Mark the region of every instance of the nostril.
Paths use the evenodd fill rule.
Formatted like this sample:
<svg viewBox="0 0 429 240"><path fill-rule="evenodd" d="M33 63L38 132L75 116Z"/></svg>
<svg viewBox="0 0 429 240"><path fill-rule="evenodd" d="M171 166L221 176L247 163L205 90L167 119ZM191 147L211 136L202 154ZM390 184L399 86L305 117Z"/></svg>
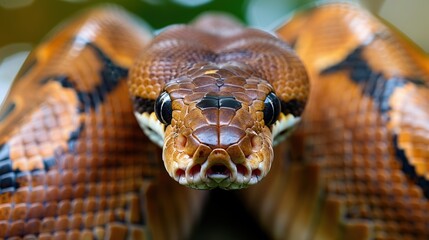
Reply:
<svg viewBox="0 0 429 240"><path fill-rule="evenodd" d="M237 171L239 175L240 174L244 176L246 176L248 172L247 168L243 165L241 164L239 164L235 167L237 167Z"/></svg>
<svg viewBox="0 0 429 240"><path fill-rule="evenodd" d="M230 173L230 171L225 165L221 165L217 164L212 166L207 170L207 174L208 176L215 175L222 175L226 176L227 174L229 177Z"/></svg>

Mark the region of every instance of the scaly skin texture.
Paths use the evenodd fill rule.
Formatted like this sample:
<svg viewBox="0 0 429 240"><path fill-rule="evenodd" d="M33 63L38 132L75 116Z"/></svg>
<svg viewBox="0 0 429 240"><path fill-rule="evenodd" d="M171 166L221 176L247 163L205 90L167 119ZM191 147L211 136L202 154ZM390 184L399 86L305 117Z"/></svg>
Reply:
<svg viewBox="0 0 429 240"><path fill-rule="evenodd" d="M264 102L269 93L274 92L282 102L282 117L292 114L299 118L305 105L309 91L308 79L305 70L300 61L287 45L272 35L255 29L246 29L228 19L218 16L207 16L200 19L192 26L174 26L157 36L143 52L131 71L129 83L131 95L135 100L135 109L144 109L148 102L153 102L164 90L170 95L173 110L171 124L167 125L165 131L163 154L164 164L170 176L182 184L192 187L203 189L219 187L227 189L242 188L260 181L269 171L273 157L273 135L270 127L264 121ZM236 104L217 107L206 103L211 98L228 98ZM217 173L228 176L224 179L214 179Z"/></svg>
<svg viewBox="0 0 429 240"><path fill-rule="evenodd" d="M151 236L155 239L169 239L186 238L203 202L204 192L197 192L174 183L162 170L161 152L140 130L134 117L126 82L128 70L136 56L152 37L134 18L116 8L101 8L86 13L62 27L60 31L46 40L32 53L18 76L0 113L0 238L81 239L140 239ZM181 200L170 202L160 200L168 197ZM165 232L164 224L170 225L170 230ZM187 220L182 220L185 213Z"/></svg>
<svg viewBox="0 0 429 240"><path fill-rule="evenodd" d="M429 62L427 57L401 35L383 25L367 12L348 4L332 4L298 14L290 22L277 30L278 34L292 45L303 61L310 75L312 90L302 123L290 140L276 151L272 174L263 182L243 194L243 198L255 212L276 239L429 239L429 217L428 210L429 184L428 179L429 145Z"/></svg>
<svg viewBox="0 0 429 240"><path fill-rule="evenodd" d="M263 71L266 52L241 63L212 62L192 70L198 63L173 65L176 61L163 61L156 65L141 62L141 53L147 51L151 36L134 19L118 9L102 8L86 13L64 26L53 36L47 39L31 54L17 78L5 103L0 110L0 238L23 239L187 239L200 212L206 193L181 186L171 179L162 168L161 152L139 129L125 81L134 59L140 59L136 66L147 66L133 71L143 85L131 87L132 98L145 97L153 101L164 87L175 93L179 103L193 95L199 84L195 76L203 74L211 85L222 75L234 84L236 92L245 91L242 84L260 80L264 87L252 86L265 95L272 88L282 100L293 95L282 89L290 81L276 82L278 76L269 71ZM312 88L302 123L290 139L274 149L274 159L271 171L261 183L239 192L242 200L274 239L429 239L428 194L429 126L429 62L426 56L402 36L382 24L363 10L348 4L331 4L301 13L277 30L278 35L295 48L307 68ZM249 36L237 24L217 18L204 18L191 27L176 27L152 44L178 44L179 35L196 46L206 46L220 56L225 52L224 44L252 43L250 35L254 34L270 40L274 37L252 30ZM292 66L289 58L281 75L305 76L294 54L292 58ZM182 55L200 58L200 53L189 55L182 47L146 55L154 58L168 53L179 59ZM168 81L181 71L188 82L184 91L194 90L190 95L174 91L181 83ZM206 38L214 29L222 29L220 36ZM197 122L209 115L197 110ZM185 147L188 142L179 137L178 147ZM186 116L179 115L174 117L186 125ZM212 145L221 145L225 139L218 139ZM249 99L242 97L240 104L248 104ZM141 105L138 111L148 110L147 105ZM198 129L197 124L189 123L190 129ZM278 61L268 69L278 68ZM254 102L262 101L257 93ZM240 150L230 155L240 155ZM242 58L241 53L232 56Z"/></svg>

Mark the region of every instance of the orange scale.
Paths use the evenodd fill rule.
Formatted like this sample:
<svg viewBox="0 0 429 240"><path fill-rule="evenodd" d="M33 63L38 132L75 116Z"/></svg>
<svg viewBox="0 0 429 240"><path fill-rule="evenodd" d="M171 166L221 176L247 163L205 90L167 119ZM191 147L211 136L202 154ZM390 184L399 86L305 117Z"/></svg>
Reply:
<svg viewBox="0 0 429 240"><path fill-rule="evenodd" d="M18 203L20 204L16 204L12 210L10 220L12 221L25 220L27 217L27 204L25 203Z"/></svg>
<svg viewBox="0 0 429 240"><path fill-rule="evenodd" d="M97 196L97 184L92 182L91 183L87 183L85 187L86 189L85 191L87 195L93 197Z"/></svg>
<svg viewBox="0 0 429 240"><path fill-rule="evenodd" d="M86 184L81 183L76 185L73 188L73 197L76 198L83 198L86 194L86 186L85 186Z"/></svg>
<svg viewBox="0 0 429 240"><path fill-rule="evenodd" d="M24 230L26 234L38 234L40 230L41 224L41 220L37 219L32 219L25 223L25 230ZM28 238L31 239L33 238Z"/></svg>
<svg viewBox="0 0 429 240"><path fill-rule="evenodd" d="M50 140L48 132L47 132L44 130L38 130L34 131L34 136L36 141L42 143L46 142Z"/></svg>
<svg viewBox="0 0 429 240"><path fill-rule="evenodd" d="M57 170L53 169L53 170L48 171L46 175L47 175L46 180L46 184L50 186L60 185L61 183L60 181L61 175Z"/></svg>
<svg viewBox="0 0 429 240"><path fill-rule="evenodd" d="M56 222L54 218L50 217L43 218L40 230L41 233L50 233L54 231L55 227L55 222Z"/></svg>
<svg viewBox="0 0 429 240"><path fill-rule="evenodd" d="M67 200L72 199L73 195L73 188L69 185L65 185L67 186L60 187L59 190L59 199L63 200Z"/></svg>
<svg viewBox="0 0 429 240"><path fill-rule="evenodd" d="M88 181L87 172L85 164L84 158L75 158L75 162L77 162L76 166L77 170L74 170L73 178L73 182L76 183L85 183ZM77 160L78 159L80 160Z"/></svg>
<svg viewBox="0 0 429 240"><path fill-rule="evenodd" d="M24 203L28 201L29 199L30 191L28 186L23 186L25 187L21 187L16 190L12 197L12 202L15 203Z"/></svg>
<svg viewBox="0 0 429 240"><path fill-rule="evenodd" d="M17 236L21 236L24 235L25 227L25 222L22 220L17 220L19 221L15 221L11 223L10 224L9 233L9 237Z"/></svg>
<svg viewBox="0 0 429 240"><path fill-rule="evenodd" d="M85 228L90 229L94 227L95 221L95 217L93 213L86 213L82 215L83 220L83 224Z"/></svg>
<svg viewBox="0 0 429 240"><path fill-rule="evenodd" d="M106 224L107 222L108 217L106 216L107 214L106 215L107 210L106 212L102 211L95 213L94 221L95 219L94 224L96 226L102 226Z"/></svg>
<svg viewBox="0 0 429 240"><path fill-rule="evenodd" d="M28 208L27 219L40 219L44 217L45 215L45 209L42 203L32 203Z"/></svg>
<svg viewBox="0 0 429 240"><path fill-rule="evenodd" d="M83 213L84 204L82 198L80 198L72 200L71 205L71 213L74 214Z"/></svg>
<svg viewBox="0 0 429 240"><path fill-rule="evenodd" d="M35 170L44 169L44 165L42 157L39 155L35 155L31 157L29 157L28 162L28 169L31 171Z"/></svg>
<svg viewBox="0 0 429 240"><path fill-rule="evenodd" d="M66 140L68 138L68 134L66 137L65 132L63 134L64 129L51 129L48 133L49 139L54 142L57 142Z"/></svg>
<svg viewBox="0 0 429 240"><path fill-rule="evenodd" d="M63 170L59 176L61 186L62 185L68 185L73 184L74 177L74 173L73 170ZM68 160L65 160L72 162L72 159ZM72 157L71 155L70 157Z"/></svg>
<svg viewBox="0 0 429 240"><path fill-rule="evenodd" d="M59 198L59 188L57 186L53 186L49 185L46 190L46 201L57 201Z"/></svg>
<svg viewBox="0 0 429 240"><path fill-rule="evenodd" d="M46 200L46 191L44 186L34 186L36 187L32 187L31 191L29 193L28 197L28 201L32 203L43 202Z"/></svg>
<svg viewBox="0 0 429 240"><path fill-rule="evenodd" d="M15 144L17 145L12 145L10 148L10 152L9 154L12 161L16 160L21 159L24 157L25 157L25 150L24 146L20 144Z"/></svg>
<svg viewBox="0 0 429 240"><path fill-rule="evenodd" d="M108 206L109 203L108 202L106 198L105 197L102 197L98 198L97 206L97 210L99 211L103 211L109 209Z"/></svg>
<svg viewBox="0 0 429 240"><path fill-rule="evenodd" d="M95 198L93 197L89 197L84 200L84 212L95 212L97 209L97 203Z"/></svg>
<svg viewBox="0 0 429 240"><path fill-rule="evenodd" d="M69 225L68 229L72 230L75 229L81 229L84 225L84 220L81 214L75 214L70 217ZM77 239L79 238L75 238L73 239Z"/></svg>
<svg viewBox="0 0 429 240"><path fill-rule="evenodd" d="M9 220L12 216L12 204L8 203L3 203L5 204L0 204L0 221L9 221Z"/></svg>
<svg viewBox="0 0 429 240"><path fill-rule="evenodd" d="M59 216L68 215L71 211L72 205L70 201L68 200L63 200L58 203L57 216Z"/></svg>
<svg viewBox="0 0 429 240"><path fill-rule="evenodd" d="M104 196L108 195L108 188L106 183L102 182L95 184L95 188L96 196Z"/></svg>
<svg viewBox="0 0 429 240"><path fill-rule="evenodd" d="M67 233L64 231L56 230L56 232L54 232L54 234L53 239L58 240L63 239L67 239ZM57 224L59 223L56 223L55 227L62 227Z"/></svg>

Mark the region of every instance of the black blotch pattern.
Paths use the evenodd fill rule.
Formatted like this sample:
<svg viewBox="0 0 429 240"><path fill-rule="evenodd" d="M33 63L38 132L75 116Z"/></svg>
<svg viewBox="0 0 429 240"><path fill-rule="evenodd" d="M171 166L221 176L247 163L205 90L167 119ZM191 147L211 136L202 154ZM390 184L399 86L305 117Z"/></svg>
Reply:
<svg viewBox="0 0 429 240"><path fill-rule="evenodd" d="M109 58L96 46L90 42L86 42L86 45L95 51L103 64L103 66L100 72L101 84L97 85L92 91L87 92L77 90L73 82L67 76L63 75L49 76L40 80L39 84L45 84L51 81L57 81L62 87L74 89L80 103L77 110L78 112L82 113L89 108L95 109L105 100L106 96L116 88L121 80L128 76L128 69L118 66ZM13 170L12 166L12 162L10 158L10 152L8 144L4 144L0 146L0 194L10 192L14 192L19 186L19 182L31 180L32 175L37 175L44 174L56 165L56 160L64 154L64 150L56 148L54 156L43 159L44 169L35 169L30 172L17 170ZM76 143L84 129L84 124L81 124L77 129L71 132L67 141L70 152L74 152L76 147ZM15 104L11 103L4 108L0 115L0 121L4 119L15 108ZM21 77L27 73L38 61L34 61L29 64L27 68L22 71Z"/></svg>
<svg viewBox="0 0 429 240"><path fill-rule="evenodd" d="M16 106L17 105L13 102L11 102L1 109L0 114L0 122L1 122L7 118L7 116L8 116L12 113Z"/></svg>
<svg viewBox="0 0 429 240"><path fill-rule="evenodd" d="M416 171L414 166L410 164L410 163L406 155L404 150L399 147L398 142L398 136L394 134L393 139L393 140L395 152L397 158L401 163L402 167L402 171L406 173L409 178L421 188L426 198L429 199L429 181L422 176L419 176Z"/></svg>
<svg viewBox="0 0 429 240"><path fill-rule="evenodd" d="M19 169L13 169L12 165L12 161L10 157L10 148L8 144L4 144L0 146L0 194L11 192L13 192L20 187L20 182L27 182L31 180L31 178L37 175L44 174L53 166L55 165L55 157L51 157L43 160L44 164L44 169L35 169L31 171L22 171Z"/></svg>
<svg viewBox="0 0 429 240"><path fill-rule="evenodd" d="M9 149L9 145L5 144L1 144L3 145L0 145L0 161L6 160L9 159L9 155L10 151Z"/></svg>
<svg viewBox="0 0 429 240"><path fill-rule="evenodd" d="M389 101L390 96L391 96L396 88L403 87L406 83L411 83L421 87L429 87L420 79L412 79L400 77L393 77L389 79L386 79L381 72L375 72L368 64L366 60L361 56L365 46L359 46L341 62L322 71L322 74L328 74L344 70L349 71L351 80L360 85L362 85L362 93L366 96L370 97L375 101L378 106L378 110L383 114L385 114L390 110Z"/></svg>
<svg viewBox="0 0 429 240"><path fill-rule="evenodd" d="M15 188L16 181L15 180L15 173L13 172L9 172L11 173L8 173L0 175L0 188L3 189L11 188Z"/></svg>
<svg viewBox="0 0 429 240"><path fill-rule="evenodd" d="M136 96L137 97L133 97L133 104L134 110L140 113L146 112L150 113L154 111L155 100L143 98Z"/></svg>
<svg viewBox="0 0 429 240"><path fill-rule="evenodd" d="M0 160L0 175L2 175L12 172L12 165L11 161L6 161L2 160L1 162Z"/></svg>
<svg viewBox="0 0 429 240"><path fill-rule="evenodd" d="M55 157L53 156L43 159L43 162L45 171L49 171L56 163Z"/></svg>
<svg viewBox="0 0 429 240"><path fill-rule="evenodd" d="M70 80L68 76L64 75L49 76L39 81L40 84L45 84L51 81L55 81L61 84L62 87L74 89L79 102L78 112L83 113L87 110L92 109L96 110L99 105L105 101L107 95L117 87L121 80L127 77L128 73L128 69L122 67L116 64L99 48L94 44L84 39L78 39L83 42L95 52L103 65L99 73L102 82L91 91L80 91L76 89L74 82ZM84 129L84 124L82 124L70 134L70 136L67 142L68 146L70 152L74 152L76 147L76 143ZM55 155L58 155L43 160L46 171L56 164L56 158L60 157L64 152L60 151Z"/></svg>
<svg viewBox="0 0 429 240"><path fill-rule="evenodd" d="M218 108L218 109L222 107L227 108L231 108L235 110L237 110L241 108L242 107L241 103L231 96L225 96L209 95L205 95L202 100L196 104L197 107L202 110L209 108Z"/></svg>
<svg viewBox="0 0 429 240"><path fill-rule="evenodd" d="M347 56L345 60L324 70L321 74L328 74L343 70L349 71L351 80L362 86L362 94L366 96L371 97L378 106L378 110L387 121L389 118L387 114L392 108L389 104L389 100L395 89L402 87L406 84L413 84L419 87L429 87L425 82L420 79L414 79L399 77L393 77L389 79L386 79L381 72L375 72L362 57L362 53L365 46L360 46ZM395 149L396 159L401 163L403 172L423 190L425 197L429 199L429 181L422 176L418 176L414 166L410 162L405 153L404 150L399 148L397 135L394 135L392 140Z"/></svg>
<svg viewBox="0 0 429 240"><path fill-rule="evenodd" d="M76 90L73 82L69 78L68 76L63 75L49 76L40 80L39 83L44 85L50 81L56 81L60 83L62 87L75 89L77 97L80 103L79 112L85 112L86 109L96 109L100 104L104 102L107 95L115 89L118 85L120 81L128 76L128 69L122 67L116 64L99 48L94 44L90 42L86 42L86 45L95 51L100 60L103 65L99 73L101 78L101 84L95 86L92 91L82 91Z"/></svg>
<svg viewBox="0 0 429 240"><path fill-rule="evenodd" d="M8 192L13 192L18 186L15 175L17 174L13 171L12 164L12 162L10 158L10 148L8 144L4 144L0 146L0 194L2 194Z"/></svg>
<svg viewBox="0 0 429 240"><path fill-rule="evenodd" d="M85 124L81 124L78 128L71 132L69 138L67 142L68 142L69 151L72 152L74 152L76 147L76 143L84 129ZM49 165L49 162L48 163Z"/></svg>
<svg viewBox="0 0 429 240"><path fill-rule="evenodd" d="M291 100L287 102L281 101L281 109L282 113L286 115L291 114L296 117L301 116L301 115L305 108L306 103L303 101L301 101L294 99Z"/></svg>

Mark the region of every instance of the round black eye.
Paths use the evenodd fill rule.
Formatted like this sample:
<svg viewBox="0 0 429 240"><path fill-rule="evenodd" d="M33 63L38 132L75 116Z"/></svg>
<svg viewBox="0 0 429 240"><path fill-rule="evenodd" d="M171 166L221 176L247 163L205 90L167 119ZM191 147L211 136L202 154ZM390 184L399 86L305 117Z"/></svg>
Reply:
<svg viewBox="0 0 429 240"><path fill-rule="evenodd" d="M281 103L277 96L272 92L268 94L264 102L264 117L265 125L269 126L276 122L279 115L281 111Z"/></svg>
<svg viewBox="0 0 429 240"><path fill-rule="evenodd" d="M156 100L155 105L155 113L159 121L166 125L172 124L171 123L173 110L172 109L172 105L170 97L168 93L166 92L162 92Z"/></svg>

